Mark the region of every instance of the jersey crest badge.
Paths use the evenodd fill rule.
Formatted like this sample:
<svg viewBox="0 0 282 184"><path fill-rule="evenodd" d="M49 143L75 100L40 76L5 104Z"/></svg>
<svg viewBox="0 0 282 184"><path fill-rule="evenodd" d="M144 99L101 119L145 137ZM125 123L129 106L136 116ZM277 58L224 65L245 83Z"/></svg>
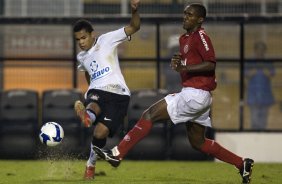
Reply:
<svg viewBox="0 0 282 184"><path fill-rule="evenodd" d="M98 67L98 65L96 61L92 61L90 64L90 68L92 72L93 72L97 71Z"/></svg>

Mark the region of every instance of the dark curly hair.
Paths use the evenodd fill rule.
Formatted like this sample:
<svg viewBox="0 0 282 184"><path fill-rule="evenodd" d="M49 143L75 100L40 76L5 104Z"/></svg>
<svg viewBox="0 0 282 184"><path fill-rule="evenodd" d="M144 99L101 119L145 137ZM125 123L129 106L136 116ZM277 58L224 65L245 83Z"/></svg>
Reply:
<svg viewBox="0 0 282 184"><path fill-rule="evenodd" d="M206 18L206 10L205 6L199 3L191 3L193 4L189 4L189 6L194 8L196 11L198 16L201 17Z"/></svg>
<svg viewBox="0 0 282 184"><path fill-rule="evenodd" d="M82 30L86 30L84 31L91 33L93 30L94 32L94 30L91 24L88 20L82 19L78 20L78 21L74 23L73 28L73 32L78 32Z"/></svg>

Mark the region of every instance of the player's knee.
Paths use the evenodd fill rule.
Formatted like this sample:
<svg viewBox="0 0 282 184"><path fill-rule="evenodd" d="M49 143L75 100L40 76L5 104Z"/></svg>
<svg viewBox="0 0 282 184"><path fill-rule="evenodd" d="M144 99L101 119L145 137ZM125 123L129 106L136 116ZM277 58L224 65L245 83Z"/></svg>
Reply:
<svg viewBox="0 0 282 184"><path fill-rule="evenodd" d="M201 148L200 144L194 143L190 145L192 146L192 148L196 150L200 150Z"/></svg>
<svg viewBox="0 0 282 184"><path fill-rule="evenodd" d="M198 139L193 137L189 137L189 141L192 148L196 150L200 150L202 146L202 141Z"/></svg>
<svg viewBox="0 0 282 184"><path fill-rule="evenodd" d="M91 110L95 112L96 116L100 115L101 113L101 109L99 105L96 103L92 102L88 104L86 108Z"/></svg>
<svg viewBox="0 0 282 184"><path fill-rule="evenodd" d="M143 113L141 118L143 119L150 120L151 120L151 115L152 117L150 109L146 109Z"/></svg>
<svg viewBox="0 0 282 184"><path fill-rule="evenodd" d="M200 150L201 147L200 144L199 144L196 142L190 142L192 148L196 150Z"/></svg>
<svg viewBox="0 0 282 184"><path fill-rule="evenodd" d="M106 144L106 138L102 139L99 139L94 136L93 135L92 143L93 145L99 147L99 148L103 148Z"/></svg>
<svg viewBox="0 0 282 184"><path fill-rule="evenodd" d="M94 130L93 136L98 139L102 139L107 138L109 134L109 130L107 126L102 123L99 122L99 124L98 122Z"/></svg>
<svg viewBox="0 0 282 184"><path fill-rule="evenodd" d="M98 139L105 139L108 135L108 133L103 131L97 132L99 131L95 132L94 133L94 137Z"/></svg>
<svg viewBox="0 0 282 184"><path fill-rule="evenodd" d="M142 117L143 119L150 120L150 121L155 122L159 120L159 110L158 112L155 106L151 106L151 107L147 109L143 112Z"/></svg>

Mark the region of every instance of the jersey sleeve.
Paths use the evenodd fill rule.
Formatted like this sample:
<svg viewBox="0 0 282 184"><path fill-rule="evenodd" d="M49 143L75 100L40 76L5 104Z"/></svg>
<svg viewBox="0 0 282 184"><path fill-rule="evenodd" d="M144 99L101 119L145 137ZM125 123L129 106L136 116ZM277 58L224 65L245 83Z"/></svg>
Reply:
<svg viewBox="0 0 282 184"><path fill-rule="evenodd" d="M119 29L114 31L109 32L105 34L103 34L102 38L108 43L110 44L108 45L114 46L114 47L127 40L130 40L131 38L131 36L127 36L124 29L126 28L123 27Z"/></svg>
<svg viewBox="0 0 282 184"><path fill-rule="evenodd" d="M216 62L215 58L215 54L214 49L212 43L210 39L206 34L204 31L199 31L199 35L198 44L197 43L198 50L200 54L204 61L207 61Z"/></svg>

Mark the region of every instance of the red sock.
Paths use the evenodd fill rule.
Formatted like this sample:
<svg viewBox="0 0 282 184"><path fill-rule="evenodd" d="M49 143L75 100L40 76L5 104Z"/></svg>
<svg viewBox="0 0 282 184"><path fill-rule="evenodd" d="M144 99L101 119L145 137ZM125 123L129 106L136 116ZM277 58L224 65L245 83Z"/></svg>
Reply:
<svg viewBox="0 0 282 184"><path fill-rule="evenodd" d="M152 127L152 122L148 120L140 119L137 123L125 136L118 146L118 151L121 153L117 156L121 159L126 155L131 148L135 145L143 138L149 133Z"/></svg>
<svg viewBox="0 0 282 184"><path fill-rule="evenodd" d="M236 166L239 169L241 169L243 165L243 159L240 157L229 151L223 147L213 140L207 139L205 139L205 141L201 149L201 151L207 154L209 154L220 160L231 164Z"/></svg>

